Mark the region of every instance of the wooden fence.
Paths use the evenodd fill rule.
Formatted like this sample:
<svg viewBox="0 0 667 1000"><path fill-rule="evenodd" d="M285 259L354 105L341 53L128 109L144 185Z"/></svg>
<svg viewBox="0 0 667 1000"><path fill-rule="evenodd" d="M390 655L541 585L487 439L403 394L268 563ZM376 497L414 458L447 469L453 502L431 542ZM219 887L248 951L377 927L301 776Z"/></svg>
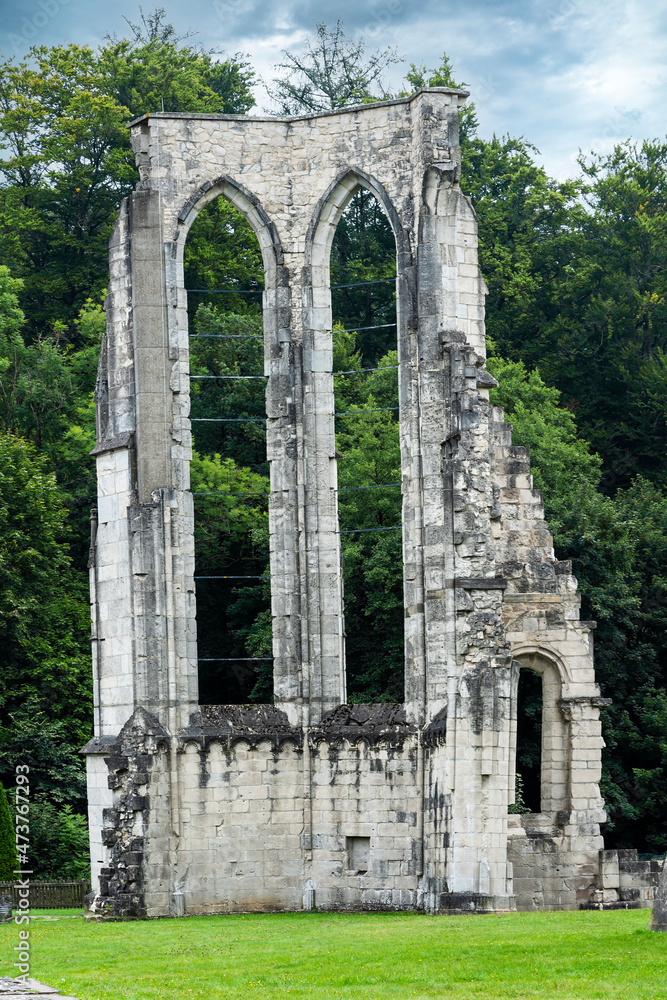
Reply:
<svg viewBox="0 0 667 1000"><path fill-rule="evenodd" d="M85 895L90 892L91 886L89 880L79 880L70 882L62 881L48 882L30 881L29 888L30 910L69 908L83 909ZM0 895L12 895L14 907L18 906L18 888L15 882L0 882Z"/></svg>

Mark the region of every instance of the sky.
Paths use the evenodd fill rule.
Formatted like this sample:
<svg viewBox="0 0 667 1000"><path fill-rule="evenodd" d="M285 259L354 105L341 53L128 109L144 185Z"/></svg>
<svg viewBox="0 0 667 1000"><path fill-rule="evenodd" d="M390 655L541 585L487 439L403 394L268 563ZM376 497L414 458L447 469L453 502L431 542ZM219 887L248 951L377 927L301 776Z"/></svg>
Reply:
<svg viewBox="0 0 667 1000"><path fill-rule="evenodd" d="M318 20L333 23L341 17L346 33L356 40L363 38L368 52L393 46L405 62L388 68L386 88L397 91L410 64L437 66L446 50L458 80L465 81L477 106L481 135L489 139L493 133L524 137L540 150L539 158L551 175L561 180L576 175L579 151L605 153L621 140L664 137L667 132L667 4L658 0L430 0L344 0L324 4L310 1L282 2L278 0L160 0L168 19L180 33L196 32L191 43L231 54L244 52L260 77L270 83L283 49L300 50ZM129 31L123 17L138 21L139 3L129 0L0 0L0 48L4 57L25 57L31 45L71 43L99 45L107 33L123 37ZM271 110L266 92L260 83L255 89L259 111ZM144 11L153 9L153 0L145 0Z"/></svg>

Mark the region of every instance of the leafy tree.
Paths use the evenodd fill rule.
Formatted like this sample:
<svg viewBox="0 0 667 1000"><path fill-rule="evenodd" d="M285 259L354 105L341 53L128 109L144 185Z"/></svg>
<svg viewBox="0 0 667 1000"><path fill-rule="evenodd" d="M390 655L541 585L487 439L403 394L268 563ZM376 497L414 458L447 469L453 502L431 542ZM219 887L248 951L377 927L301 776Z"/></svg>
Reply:
<svg viewBox="0 0 667 1000"><path fill-rule="evenodd" d="M70 881L90 878L90 855L88 825L86 816L75 812L72 806L67 804L59 808L49 801L40 797L31 803L30 822L30 852L29 856L33 880L63 880Z"/></svg>
<svg viewBox="0 0 667 1000"><path fill-rule="evenodd" d="M562 405L560 392L544 382L538 369L529 371L522 362L507 361L493 354L488 359L487 368L499 382L499 387L491 390L491 402L504 408L513 425L513 442L530 448L532 473L535 487L543 491L553 529L557 527L560 510L569 510L575 499L583 493L590 497L595 496L601 473L601 461L578 431L574 414Z"/></svg>
<svg viewBox="0 0 667 1000"><path fill-rule="evenodd" d="M440 65L433 69L429 70L423 65L419 67L413 63L405 77L405 83L409 85L411 89L402 91L399 96L406 96L410 93L422 88L431 87L445 87L457 89L465 89L468 85L463 82L455 82L452 64L447 54L443 53ZM463 147L475 135L478 125L478 120L474 101L464 105L459 111L460 140Z"/></svg>
<svg viewBox="0 0 667 1000"><path fill-rule="evenodd" d="M87 636L89 632L89 612L85 581L73 571L70 557L63 537L66 533L66 510L53 474L47 471L44 459L37 455L31 445L16 437L0 437L0 643L2 650L2 670L0 674L0 722L6 724L10 716L28 701L34 709L47 710L50 718L67 718L81 725L90 719L90 666Z"/></svg>
<svg viewBox="0 0 667 1000"><path fill-rule="evenodd" d="M195 494L195 534L196 576L201 577L224 576L228 579L198 579L197 591L200 697L202 703L240 702L272 699L272 671L266 660L248 661L250 657L271 657L270 592L268 576L268 466L266 461L265 392L261 315L218 312L211 306L201 305L196 313L191 348L195 450L191 471L192 488ZM251 419L249 423L197 423L197 417L211 418ZM227 662L215 658L239 657L237 661ZM232 579L246 576L260 578L253 580ZM247 376L236 380L224 377Z"/></svg>
<svg viewBox="0 0 667 1000"><path fill-rule="evenodd" d="M291 115L320 113L351 105L385 99L387 95L382 84L382 76L388 66L399 62L394 49L379 50L367 56L364 38L355 43L344 32L342 21L338 19L332 29L324 22L318 22L315 27L315 38L307 40L305 53L299 54L283 50L285 61L276 67L284 71L283 75L274 79L272 88L267 88L270 97L278 106L280 114Z"/></svg>
<svg viewBox="0 0 667 1000"><path fill-rule="evenodd" d="M66 717L55 722L46 711L41 711L30 706L22 706L15 711L0 730L0 776L7 787L12 786L17 765L27 764L29 768L31 792L49 800L60 806L69 804L79 809L85 808L86 800L85 762L78 752L82 744L89 738L90 732L87 723L73 721Z"/></svg>
<svg viewBox="0 0 667 1000"><path fill-rule="evenodd" d="M89 877L90 865L86 812L86 784L85 763L78 751L90 734L87 722L67 718L55 722L46 714L29 705L18 709L0 730L0 775L8 787L15 784L16 765L28 764L31 791L29 865L35 879L71 879Z"/></svg>
<svg viewBox="0 0 667 1000"><path fill-rule="evenodd" d="M558 309L532 348L540 350L544 373L562 390L571 407L576 411L580 428L604 459L606 491L629 485L637 472L661 482L667 472L667 421L665 415L665 393L667 389L667 250L667 142L647 141L639 145L629 142L617 146L611 154L579 160L584 174L583 194L588 210L579 223L577 256L565 273L558 292Z"/></svg>
<svg viewBox="0 0 667 1000"><path fill-rule="evenodd" d="M132 117L154 112L200 112L230 114L244 114L254 105L251 88L255 75L241 55L224 60L216 60L214 52L207 52L192 46L183 46L173 37L136 38L132 40L109 40L108 44L99 50L99 72L117 103L128 110Z"/></svg>
<svg viewBox="0 0 667 1000"><path fill-rule="evenodd" d="M544 328L558 313L560 288L568 269L576 262L579 249L578 229L585 213L577 203L578 185L572 182L559 184L551 180L543 169L534 162L535 148L521 139L494 137L489 141L471 137L462 149L462 188L471 198L479 220L480 265L489 288L486 304L487 329L501 355L511 360L524 360L531 369L543 358L536 346Z"/></svg>
<svg viewBox="0 0 667 1000"><path fill-rule="evenodd" d="M378 371L334 376L337 428L339 514L343 557L348 699L352 701L401 701L403 696L403 581L400 567L402 562L400 445L396 409L385 410L398 405L397 352L393 350L378 360ZM334 334L334 371L345 372L363 367L361 353L356 346L363 336L336 330Z"/></svg>
<svg viewBox="0 0 667 1000"><path fill-rule="evenodd" d="M563 520L560 534L562 555L572 558L580 583L584 616L598 620L595 636L596 672L603 694L612 698L612 705L603 711L603 732L607 746L603 755L603 790L611 820L607 838L611 846L634 847L658 853L667 850L664 818L667 811L667 761L665 738L667 671L666 625L667 583L665 572L667 553L667 493L646 480L638 477L627 490L619 490L613 499L599 495L581 511L574 509Z"/></svg>
<svg viewBox="0 0 667 1000"><path fill-rule="evenodd" d="M0 123L4 152L0 173L4 179L0 192L0 226L3 236L2 261L25 281L21 300L33 337L43 328L51 329L56 321L71 322L88 295L97 293L105 282L107 243L120 199L133 188L135 172L127 134L128 111L116 102L100 76L95 55L90 49L73 46L31 49L30 59L18 64L11 62L0 65Z"/></svg>
<svg viewBox="0 0 667 1000"><path fill-rule="evenodd" d="M201 305L197 311L193 336L190 342L191 373L193 377L192 398L192 414L197 449L201 454L233 457L239 464L263 473L269 473L266 461L264 358L261 316L218 312L211 306ZM232 423L215 423L218 418L229 419ZM200 418L214 422L210 423L197 423ZM245 376L245 378L229 379L225 376ZM238 424L236 420L249 420Z"/></svg>
<svg viewBox="0 0 667 1000"><path fill-rule="evenodd" d="M39 340L31 345L26 344L20 332L24 324L24 315L18 304L18 297L23 285L22 281L13 279L6 267L0 266L0 418L5 434L17 434L32 440L39 450L51 444L63 433L67 418L71 415L74 386L62 353L52 339Z"/></svg>
<svg viewBox="0 0 667 1000"><path fill-rule="evenodd" d="M25 319L17 301L23 283L11 277L6 267L0 266L0 426L5 434L18 436L32 443L45 456L63 488L69 508L74 559L78 567L85 570L89 537L89 510L95 501L94 467L88 455L95 442L95 421L92 400L104 316L100 305L88 300L75 322L79 350L64 342L57 329L53 336L40 337L32 343L26 343L22 333Z"/></svg>
<svg viewBox="0 0 667 1000"><path fill-rule="evenodd" d="M252 105L252 74L245 62L237 57L221 61L190 46L180 45L161 20L162 28L148 40L110 40L96 51L76 45L33 48L24 61L0 63L0 132L4 153L0 166L0 231L3 236L0 262L10 266L14 274L25 279L21 301L32 337L59 322L75 334L74 320L87 298L97 299L107 280L107 244L121 198L132 190L137 179L127 126L131 119L147 112L170 111L245 113Z"/></svg>
<svg viewBox="0 0 667 1000"><path fill-rule="evenodd" d="M0 881L13 881L15 877L14 873L17 867L16 837L14 825L10 812L6 794L3 786L0 782Z"/></svg>

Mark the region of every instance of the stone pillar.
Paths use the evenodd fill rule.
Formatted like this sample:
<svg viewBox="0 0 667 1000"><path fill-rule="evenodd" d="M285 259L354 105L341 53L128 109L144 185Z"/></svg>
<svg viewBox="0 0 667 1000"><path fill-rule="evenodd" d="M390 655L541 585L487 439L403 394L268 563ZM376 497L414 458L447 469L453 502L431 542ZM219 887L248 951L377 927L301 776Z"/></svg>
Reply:
<svg viewBox="0 0 667 1000"><path fill-rule="evenodd" d="M455 910L512 908L506 851L512 666L501 617L504 580L498 576L491 525L495 510L491 471L488 386L495 383L484 370L483 308L485 288L477 267L476 217L458 187L458 150L453 146L450 162L431 164L426 171L420 212L418 253L420 421L425 647L424 706L427 721L447 713L447 743L429 754L431 794L425 809L425 843L433 842L428 832L438 820L438 801L447 803L449 849L443 859L427 851L425 866L428 906ZM418 701L417 675L406 681L408 709Z"/></svg>
<svg viewBox="0 0 667 1000"><path fill-rule="evenodd" d="M663 869L659 886L657 890L653 905L649 929L655 931L667 932L667 863Z"/></svg>
<svg viewBox="0 0 667 1000"><path fill-rule="evenodd" d="M93 645L95 689L98 693L96 712L96 736L115 736L138 706L151 710L171 732L187 724L197 705L197 669L194 609L194 517L187 470L190 442L184 455L179 416L184 403L190 406L177 346L170 345L161 197L158 190L140 189L124 203L110 243L110 282L107 300L107 331L101 354L97 388L97 446L98 507L91 556L91 592L93 596Z"/></svg>

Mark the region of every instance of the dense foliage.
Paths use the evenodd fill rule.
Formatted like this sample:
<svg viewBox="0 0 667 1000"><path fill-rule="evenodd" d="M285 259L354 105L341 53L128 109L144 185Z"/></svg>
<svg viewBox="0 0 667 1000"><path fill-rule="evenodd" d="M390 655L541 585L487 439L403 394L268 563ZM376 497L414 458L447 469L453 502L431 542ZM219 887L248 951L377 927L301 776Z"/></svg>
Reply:
<svg viewBox="0 0 667 1000"><path fill-rule="evenodd" d="M461 112L463 183L480 217L480 262L488 285L489 368L500 382L492 397L514 424L514 442L530 447L535 483L543 492L559 558L571 558L582 590L582 616L595 620L598 683L613 703L604 713L604 792L610 812L606 843L658 851L667 849L667 542L665 234L667 226L667 146L659 141L620 145L608 156L582 159L580 177L558 184L536 162L534 148L521 138L479 138L473 104ZM26 61L0 64L0 610L0 778L11 789L16 762L29 763L34 797L34 863L40 874L79 876L85 836L85 785L79 748L91 733L87 566L89 508L95 503L94 471L87 455L94 441L93 385L104 315L101 304L107 279L106 244L120 199L137 180L125 125L140 113L164 110L246 112L252 104L250 67L240 58L219 59L179 40L158 15L127 40L110 39L97 51L75 45L35 48ZM201 701L270 700L272 693L261 305L263 258L249 223L220 198L199 214L186 245L185 270L190 303L195 445L192 478L196 507L196 570L198 583ZM341 217L332 250L335 398L350 700L401 699L403 662L400 506L395 323L395 244L391 227L372 195L360 190ZM306 55L288 55L273 94L287 111L318 109L382 97L381 72L394 53L366 54L336 27L320 26ZM535 792L536 700L527 687L523 792L526 803ZM435 70L411 66L405 88L455 85L447 57ZM324 65L324 55L336 51L338 62ZM214 417L248 422L197 422Z"/></svg>
<svg viewBox="0 0 667 1000"><path fill-rule="evenodd" d="M18 864L16 845L16 837L15 826L10 810L5 789L0 782L0 882L12 880Z"/></svg>
<svg viewBox="0 0 667 1000"><path fill-rule="evenodd" d="M76 343L75 317L88 298L98 298L107 281L107 244L121 198L133 188L138 178L126 125L134 118L149 112L172 111L246 113L254 102L249 88L254 74L240 58L220 60L191 46L183 46L158 31L151 39L111 40L97 50L75 44L34 48L26 60L0 63L0 230L0 262L9 265L14 276L25 279L21 299L31 339L51 333L55 328Z"/></svg>

